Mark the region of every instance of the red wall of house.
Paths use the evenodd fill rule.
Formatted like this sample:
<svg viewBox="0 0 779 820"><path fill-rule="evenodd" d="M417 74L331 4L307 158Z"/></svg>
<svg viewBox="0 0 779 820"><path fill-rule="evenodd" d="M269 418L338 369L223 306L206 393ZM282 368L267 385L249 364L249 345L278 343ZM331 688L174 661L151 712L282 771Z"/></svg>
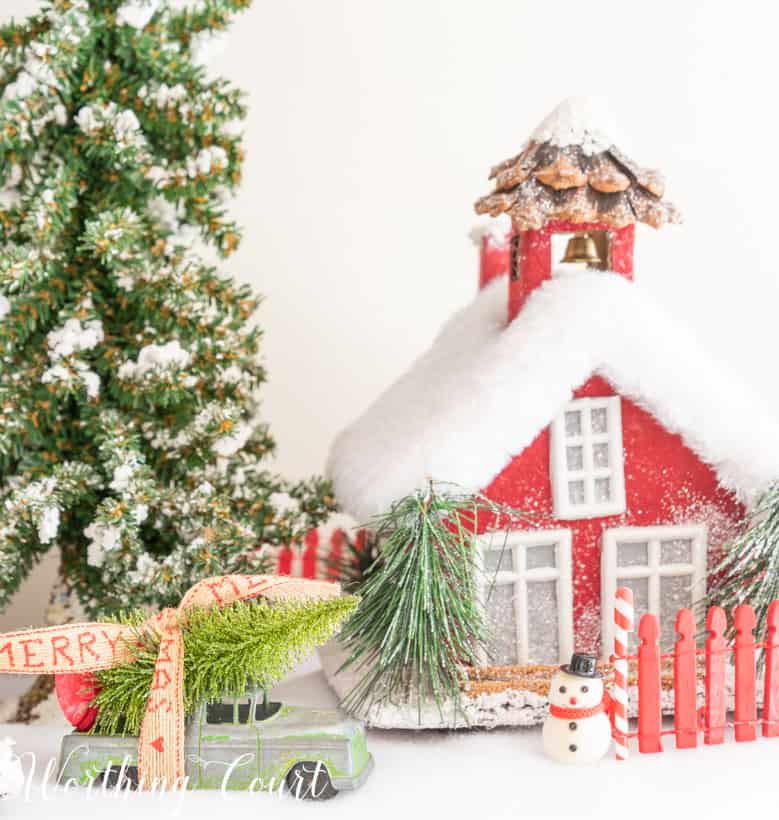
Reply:
<svg viewBox="0 0 779 820"><path fill-rule="evenodd" d="M572 531L573 567L573 607L576 650L598 652L600 628L600 571L601 535L605 529L620 526L643 526L663 524L704 523L708 526L710 559L743 519L744 509L731 493L719 486L715 473L687 447L679 436L668 432L646 411L622 397L622 416L627 512L621 515L573 521L553 519L550 473L549 428L543 430L527 449L512 460L484 491L488 497L525 511L544 514L543 520L521 525L520 529L566 528ZM593 376L575 392L575 398L617 395L611 385L600 376Z"/></svg>
<svg viewBox="0 0 779 820"><path fill-rule="evenodd" d="M611 270L629 280L633 280L633 268L635 225L631 224L619 229L610 229L607 225L599 223L576 223L557 221L550 221L538 230L529 230L520 232L519 253L519 276L515 279L509 279L508 320L511 321L518 315L531 292L551 277L552 266L551 251L551 234L556 233L564 233L607 230L611 237Z"/></svg>
<svg viewBox="0 0 779 820"><path fill-rule="evenodd" d="M490 282L499 277L504 276L509 272L510 267L511 249L510 238L506 236L505 241L496 239L488 234L481 237L479 268L479 277L478 286L480 290L487 286Z"/></svg>

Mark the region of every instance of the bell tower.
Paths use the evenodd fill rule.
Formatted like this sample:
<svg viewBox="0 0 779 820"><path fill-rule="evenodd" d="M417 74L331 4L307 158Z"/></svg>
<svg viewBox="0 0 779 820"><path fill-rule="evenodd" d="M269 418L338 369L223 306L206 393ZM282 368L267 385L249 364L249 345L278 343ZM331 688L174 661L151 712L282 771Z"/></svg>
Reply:
<svg viewBox="0 0 779 820"><path fill-rule="evenodd" d="M657 228L667 223L680 221L677 209L664 199L664 182L659 172L638 166L619 149L608 132L601 129L595 107L590 100L570 99L560 104L537 128L518 155L495 166L489 175L494 181L494 191L476 202L476 212L496 217L506 213L511 219L511 230L508 244L508 321L514 320L533 291L554 275L573 275L583 267L633 280L635 222L642 222Z"/></svg>
<svg viewBox="0 0 779 820"><path fill-rule="evenodd" d="M512 239L512 257L509 269L508 317L510 322L520 312L530 293L553 275L564 270L574 273L573 267L599 269L620 275L629 280L633 280L633 259L635 227L632 223L616 229L604 223L576 223L554 220L547 223L540 229L529 229L517 232ZM555 240L559 234L568 241L562 246L567 250L584 235L595 246L598 257L593 260L581 259L565 261Z"/></svg>

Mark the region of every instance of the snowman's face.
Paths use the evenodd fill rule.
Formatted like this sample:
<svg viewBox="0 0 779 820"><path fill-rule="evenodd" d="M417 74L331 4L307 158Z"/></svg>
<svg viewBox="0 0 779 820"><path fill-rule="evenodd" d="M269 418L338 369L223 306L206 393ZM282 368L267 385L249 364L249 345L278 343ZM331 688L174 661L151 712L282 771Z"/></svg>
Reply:
<svg viewBox="0 0 779 820"><path fill-rule="evenodd" d="M566 708L589 708L597 706L603 698L603 683L602 678L587 678L571 675L560 670L554 674L551 683L549 695L549 701L556 706Z"/></svg>

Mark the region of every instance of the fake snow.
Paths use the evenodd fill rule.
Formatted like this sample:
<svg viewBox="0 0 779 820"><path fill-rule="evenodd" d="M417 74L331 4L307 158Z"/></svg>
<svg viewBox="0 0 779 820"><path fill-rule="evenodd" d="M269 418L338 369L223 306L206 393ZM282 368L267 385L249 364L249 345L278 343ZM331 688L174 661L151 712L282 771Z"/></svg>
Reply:
<svg viewBox="0 0 779 820"><path fill-rule="evenodd" d="M573 97L565 100L554 109L541 123L531 135L530 141L538 143L550 142L554 146L562 147L569 146L579 146L586 155L603 152L615 144L614 136L616 131L611 116L600 101L593 98L581 98Z"/></svg>
<svg viewBox="0 0 779 820"><path fill-rule="evenodd" d="M158 196L151 199L148 204L148 212L159 224L164 230L171 231L175 231L179 225L177 204L168 201L164 196Z"/></svg>
<svg viewBox="0 0 779 820"><path fill-rule="evenodd" d="M24 64L13 82L8 83L3 90L3 99L23 101L35 94L46 95L50 101L53 96L51 92L61 88L60 78L67 75L63 70L56 74L53 68L62 55L53 44L38 41L30 43L26 48ZM56 38L62 46L78 46L88 30L90 19L86 13L91 13L87 4L81 0L75 0L62 9L52 8L43 11L41 16L48 21L50 28L56 32ZM60 121L64 107L58 102L52 109L38 117L33 127L33 133L38 133L47 122L53 119ZM69 48L70 53L74 53L77 49Z"/></svg>
<svg viewBox="0 0 779 820"><path fill-rule="evenodd" d="M100 387L100 378L95 372L87 368L81 370L80 375L85 387L88 398L93 399L99 397Z"/></svg>
<svg viewBox="0 0 779 820"><path fill-rule="evenodd" d="M17 76L15 80L6 86L2 97L7 100L23 100L40 90L42 86L57 87L58 83L57 78L52 70L51 62L56 53L55 47L36 41L29 46L29 53L22 69Z"/></svg>
<svg viewBox="0 0 779 820"><path fill-rule="evenodd" d="M87 563L96 567L100 567L104 564L105 553L115 550L121 545L121 532L119 528L105 525L99 522L93 522L84 531L84 535L91 540L87 548Z"/></svg>
<svg viewBox="0 0 779 820"><path fill-rule="evenodd" d="M163 187L168 178L168 173L162 166L151 166L146 173L145 176L155 187Z"/></svg>
<svg viewBox="0 0 779 820"><path fill-rule="evenodd" d="M299 506L297 500L285 492L275 492L268 497L268 501L281 516L288 512L298 510Z"/></svg>
<svg viewBox="0 0 779 820"><path fill-rule="evenodd" d="M195 158L188 158L187 163L187 173L190 178L194 178L200 175L206 176L213 171L221 170L227 166L227 152L220 146L212 146L201 149Z"/></svg>
<svg viewBox="0 0 779 820"><path fill-rule="evenodd" d="M144 522L148 517L148 505L144 504L137 504L133 511L133 515L137 523L140 524Z"/></svg>
<svg viewBox="0 0 779 820"><path fill-rule="evenodd" d="M137 131L140 129L140 123L134 112L130 110L124 110L118 113L114 121L114 130L117 136L120 140Z"/></svg>
<svg viewBox="0 0 779 820"><path fill-rule="evenodd" d="M131 480L136 470L136 465L129 463L123 463L116 467L113 473L113 477L109 487L116 492L122 492L128 489Z"/></svg>
<svg viewBox="0 0 779 820"><path fill-rule="evenodd" d="M481 247L482 238L487 237L494 248L505 247L509 240L512 226L510 217L505 213L501 213L495 218L487 217L480 221L473 227L469 233L469 237L477 247Z"/></svg>
<svg viewBox="0 0 779 820"><path fill-rule="evenodd" d="M129 580L134 584L146 583L152 579L158 568L157 562L147 553L142 553L137 560L135 570L128 573Z"/></svg>
<svg viewBox="0 0 779 820"><path fill-rule="evenodd" d="M21 201L22 197L19 187L23 176L22 168L17 162L8 166L4 179L0 188L0 207L6 209L10 209L19 205ZM0 301L5 297L0 294ZM3 313L0 313L0 318L2 318Z"/></svg>
<svg viewBox="0 0 779 820"><path fill-rule="evenodd" d="M159 109L164 109L179 102L187 96L187 92L185 87L179 83L173 86L169 86L163 82L156 90L152 96L153 101ZM145 96L139 89L138 95L142 98Z"/></svg>
<svg viewBox="0 0 779 820"><path fill-rule="evenodd" d="M13 163L10 167L3 183L3 188L6 189L16 188L21 181L23 175L21 166L17 163Z"/></svg>
<svg viewBox="0 0 779 820"><path fill-rule="evenodd" d="M100 124L93 108L89 106L85 106L79 110L75 118L75 122L82 131L87 134L90 134L94 132L98 129Z"/></svg>
<svg viewBox="0 0 779 820"><path fill-rule="evenodd" d="M120 6L116 13L116 19L118 24L125 24L140 29L144 28L151 19L157 10L160 4L160 0L129 0L121 6Z"/></svg>
<svg viewBox="0 0 779 820"><path fill-rule="evenodd" d="M214 492L214 488L212 484L207 481L202 481L195 490L195 495L201 495L207 497L211 496Z"/></svg>
<svg viewBox="0 0 779 820"><path fill-rule="evenodd" d="M28 97L37 89L38 84L34 77L28 72L23 70L19 74L14 82L8 84L4 90L3 97L6 100L20 100Z"/></svg>
<svg viewBox="0 0 779 820"><path fill-rule="evenodd" d="M235 364L232 364L219 373L218 381L225 384L238 384L243 379L244 375L243 371Z"/></svg>
<svg viewBox="0 0 779 820"><path fill-rule="evenodd" d="M113 101L102 105L85 106L80 109L75 117L75 121L78 126L86 135L91 136L103 135L104 130L108 129L120 148L134 147L138 148L145 144L145 139L142 134L139 120L133 111L128 109L120 109Z"/></svg>
<svg viewBox="0 0 779 820"><path fill-rule="evenodd" d="M162 370L175 367L182 368L186 367L191 361L191 354L182 348L177 339L161 345L153 344L145 346L139 353L137 362L128 361L119 366L118 375L120 379L139 379L151 371Z"/></svg>
<svg viewBox="0 0 779 820"><path fill-rule="evenodd" d="M779 475L779 426L744 385L714 362L691 333L668 317L641 286L603 272L585 272L548 281L531 295L519 317L506 327L506 277L496 280L479 293L473 302L450 320L427 352L334 441L326 469L345 511L362 522L388 509L393 501L426 486L429 478L452 482L469 491L482 489L561 412L575 390L595 373L601 374L623 395L647 410L669 431L681 435L688 447L715 470L721 483L748 503Z"/></svg>
<svg viewBox="0 0 779 820"><path fill-rule="evenodd" d="M81 382L85 388L88 398L96 398L100 391L100 377L87 364L77 358L64 362L62 360L80 352L93 349L104 339L102 323L98 320L90 320L83 325L79 319L72 318L67 320L63 326L50 332L47 336L48 355L53 365L43 373L41 379L42 383L61 383L67 386L74 386Z"/></svg>
<svg viewBox="0 0 779 820"><path fill-rule="evenodd" d="M57 363L42 373L41 382L45 384L58 382L68 387L74 387L81 383L85 388L88 398L93 399L99 396L101 384L98 374L93 371L83 362L77 359L72 361L67 365Z"/></svg>
<svg viewBox="0 0 779 820"><path fill-rule="evenodd" d="M78 352L92 349L103 340L104 336L102 324L99 320L90 320L83 325L78 319L72 318L67 320L62 327L52 331L47 336L47 342L50 358L54 360L68 356Z"/></svg>
<svg viewBox="0 0 779 820"><path fill-rule="evenodd" d="M60 520L60 512L58 507L54 506L49 506L44 509L40 517L37 530L39 539L42 544L50 544L56 537L58 531Z"/></svg>
<svg viewBox="0 0 779 820"><path fill-rule="evenodd" d="M225 458L233 456L236 453L245 445L252 433L252 427L247 424L239 424L236 429L235 432L228 436L224 436L216 440L213 445L213 449L216 454Z"/></svg>
<svg viewBox="0 0 779 820"><path fill-rule="evenodd" d="M10 188L0 191L0 208L7 210L16 207L21 203L22 197L18 189L14 188Z"/></svg>

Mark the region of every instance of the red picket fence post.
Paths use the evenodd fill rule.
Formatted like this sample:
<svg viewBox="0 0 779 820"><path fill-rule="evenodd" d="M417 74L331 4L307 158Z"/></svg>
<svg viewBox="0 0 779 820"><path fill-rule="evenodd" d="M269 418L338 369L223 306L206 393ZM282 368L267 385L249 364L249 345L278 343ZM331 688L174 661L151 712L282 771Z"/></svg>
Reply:
<svg viewBox="0 0 779 820"><path fill-rule="evenodd" d="M304 542L305 547L302 555L302 577L312 579L318 578L317 567L320 539L318 530L314 529L305 534Z"/></svg>
<svg viewBox="0 0 779 820"><path fill-rule="evenodd" d="M276 573L283 575L290 575L292 570L292 564L294 556L293 549L288 545L283 545L278 553Z"/></svg>
<svg viewBox="0 0 779 820"><path fill-rule="evenodd" d="M757 643L754 633L758 623L754 611L748 604L740 604L734 611L735 641L730 645L726 639L727 618L721 607L710 607L706 617L705 672L704 742L708 745L723 744L727 725L727 668L732 650L734 662L734 735L737 742L754 741L757 736L757 649L764 649L765 671L762 705L762 734L766 737L779 737L779 600L774 600L767 610L765 643ZM657 615L645 614L639 623L638 674L638 729L639 751L643 753L663 752L661 736L670 732L662 730L661 699L661 658L658 640L660 630ZM694 748L697 744L698 723L697 696L697 649L695 639L695 620L691 609L679 609L674 623L677 635L673 650L674 682L674 733L677 748ZM622 652L615 651L615 662L621 661Z"/></svg>
<svg viewBox="0 0 779 820"><path fill-rule="evenodd" d="M735 708L734 712L735 738L737 742L752 741L756 739L757 706L756 697L756 644L753 632L756 626L756 619L753 609L745 603L737 607L735 611Z"/></svg>
<svg viewBox="0 0 779 820"><path fill-rule="evenodd" d="M767 625L765 643L765 671L762 733L764 737L779 737L779 600L775 600L770 604L767 615Z"/></svg>
<svg viewBox="0 0 779 820"><path fill-rule="evenodd" d="M694 748L697 744L697 719L696 696L697 675L696 670L695 620L692 612L688 609L680 609L677 614L675 628L679 636L674 647L674 715L676 748Z"/></svg>
<svg viewBox="0 0 779 820"><path fill-rule="evenodd" d="M346 533L340 528L333 531L330 541L330 548L329 555L325 556L325 564L324 575L327 580L339 581L340 570L339 569L343 552L343 548L346 541Z"/></svg>
<svg viewBox="0 0 779 820"><path fill-rule="evenodd" d="M724 743L724 732L726 724L726 670L728 646L724 634L727 623L724 611L719 607L711 607L707 614L706 628L709 634L705 646L705 728L704 741L707 746Z"/></svg>
<svg viewBox="0 0 779 820"><path fill-rule="evenodd" d="M661 734L661 687L660 654L658 641L659 631L657 616L647 613L641 619L639 626L638 672L639 704L638 720L639 752L644 753L662 752Z"/></svg>

